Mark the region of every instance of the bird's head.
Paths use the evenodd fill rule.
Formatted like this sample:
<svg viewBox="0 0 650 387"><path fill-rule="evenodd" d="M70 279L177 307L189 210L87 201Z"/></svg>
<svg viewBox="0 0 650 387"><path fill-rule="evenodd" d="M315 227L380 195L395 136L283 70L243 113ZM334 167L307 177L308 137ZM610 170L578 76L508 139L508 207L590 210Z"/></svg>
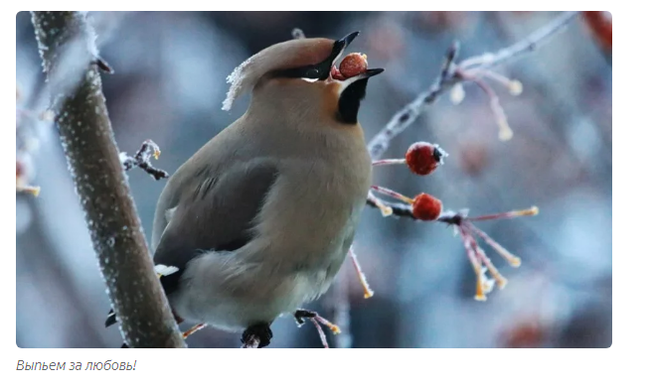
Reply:
<svg viewBox="0 0 650 387"><path fill-rule="evenodd" d="M361 101L365 96L366 87L369 78L382 72L384 69L365 69L359 73L348 78L332 76L337 71L335 63L358 34L354 32L338 40L334 40L322 38L296 39L276 44L261 51L248 59L235 69L227 79L231 85L226 99L223 103L223 109L228 110L239 96L251 90L253 95L253 104L264 108L304 117L315 112L320 119L334 120L342 124L357 124L357 117Z"/></svg>

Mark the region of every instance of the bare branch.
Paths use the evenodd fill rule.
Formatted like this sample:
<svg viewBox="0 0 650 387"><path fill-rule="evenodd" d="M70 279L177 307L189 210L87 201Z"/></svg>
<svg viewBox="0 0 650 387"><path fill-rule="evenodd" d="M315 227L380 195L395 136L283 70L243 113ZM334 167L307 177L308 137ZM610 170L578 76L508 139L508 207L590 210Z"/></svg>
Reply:
<svg viewBox="0 0 650 387"><path fill-rule="evenodd" d="M96 55L95 34L82 12L32 12L32 20L51 95L56 102L52 104L69 168L86 217L90 234L102 274L126 344L130 347L184 347L185 345L154 270L140 222L119 157L107 111L98 67L92 64ZM68 65L79 72L70 72ZM75 49L70 51L71 43Z"/></svg>
<svg viewBox="0 0 650 387"><path fill-rule="evenodd" d="M433 104L442 92L452 87L454 83L451 76L453 63L459 50L459 46L458 42L454 42L448 51L442 67L441 74L427 91L421 93L410 103L396 113L386 125L383 129L372 138L367 147L373 161L379 159L388 148L391 140L401 133L417 119L426 105Z"/></svg>
<svg viewBox="0 0 650 387"><path fill-rule="evenodd" d="M392 210L391 215L398 217L406 217L410 218L414 220L417 218L413 215L412 206L406 204L398 203L389 203L382 200L382 204L386 206ZM368 198L365 204L371 207L379 208L376 201L372 200L373 199Z"/></svg>
<svg viewBox="0 0 650 387"><path fill-rule="evenodd" d="M388 148L391 140L401 133L417 119L427 105L432 105L440 95L455 85L466 80L457 74L457 70L470 73L476 70L483 70L515 59L526 53L534 50L578 15L578 12L565 12L548 24L534 32L524 39L495 53L489 53L463 60L458 66L454 62L459 50L458 42L454 43L447 53L440 75L428 89L420 94L410 103L395 114L382 130L373 137L367 146L373 160L379 159Z"/></svg>

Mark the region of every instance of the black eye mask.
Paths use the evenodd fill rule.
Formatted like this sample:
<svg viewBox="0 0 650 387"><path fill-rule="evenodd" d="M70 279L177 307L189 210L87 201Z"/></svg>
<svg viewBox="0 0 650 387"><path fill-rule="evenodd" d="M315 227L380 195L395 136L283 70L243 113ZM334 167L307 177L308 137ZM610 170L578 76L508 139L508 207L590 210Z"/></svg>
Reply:
<svg viewBox="0 0 650 387"><path fill-rule="evenodd" d="M282 70L275 72L274 77L295 78L304 78L322 80L326 80L329 76L331 69L333 63L348 45L358 36L359 32L356 31L335 42L330 54L326 59L319 63L291 69Z"/></svg>

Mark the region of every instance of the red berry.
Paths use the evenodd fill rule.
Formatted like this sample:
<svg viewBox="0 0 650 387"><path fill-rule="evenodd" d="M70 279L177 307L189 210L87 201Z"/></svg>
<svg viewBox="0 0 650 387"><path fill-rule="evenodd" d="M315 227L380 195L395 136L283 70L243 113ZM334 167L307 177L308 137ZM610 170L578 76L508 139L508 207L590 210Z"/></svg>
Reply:
<svg viewBox="0 0 650 387"><path fill-rule="evenodd" d="M440 216L443 207L442 202L438 199L426 193L422 193L415 197L414 202L412 206L414 218L421 220L430 221L436 220Z"/></svg>
<svg viewBox="0 0 650 387"><path fill-rule="evenodd" d="M406 153L405 159L408 166L413 173L420 175L426 175L434 171L439 165L443 164L443 158L447 155L439 146L425 142L416 142L409 147Z"/></svg>
<svg viewBox="0 0 650 387"><path fill-rule="evenodd" d="M365 55L358 53L350 53L342 60L339 66L339 71L342 76L346 79L360 74L367 70L368 63Z"/></svg>

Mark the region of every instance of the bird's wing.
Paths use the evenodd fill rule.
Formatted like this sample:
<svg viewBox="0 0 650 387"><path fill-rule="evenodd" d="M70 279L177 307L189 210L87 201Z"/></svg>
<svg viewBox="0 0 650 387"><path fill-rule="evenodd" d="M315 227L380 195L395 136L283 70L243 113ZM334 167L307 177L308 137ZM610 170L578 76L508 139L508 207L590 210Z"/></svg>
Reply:
<svg viewBox="0 0 650 387"><path fill-rule="evenodd" d="M255 219L264 202L265 197L277 178L278 168L272 161L260 157L245 161L233 161L218 174L213 170L195 170L177 175L191 177L182 179L172 177L161 196L155 218L153 236L154 260L161 282L166 294L170 294L177 288L179 280L187 263L203 251L233 251L245 245L252 237L251 229L255 226ZM111 308L105 322L106 328L116 323L116 315Z"/></svg>
<svg viewBox="0 0 650 387"><path fill-rule="evenodd" d="M171 208L164 210L166 225L155 250L154 261L158 268L171 268L172 274L160 277L167 294L173 292L187 263L203 251L233 251L245 245L253 237L252 230L256 222L256 217L262 207L265 198L277 178L278 168L271 160L263 158L255 158L251 160L234 162L217 176L212 173L200 172L188 182L184 182L182 193L176 199L170 202Z"/></svg>

